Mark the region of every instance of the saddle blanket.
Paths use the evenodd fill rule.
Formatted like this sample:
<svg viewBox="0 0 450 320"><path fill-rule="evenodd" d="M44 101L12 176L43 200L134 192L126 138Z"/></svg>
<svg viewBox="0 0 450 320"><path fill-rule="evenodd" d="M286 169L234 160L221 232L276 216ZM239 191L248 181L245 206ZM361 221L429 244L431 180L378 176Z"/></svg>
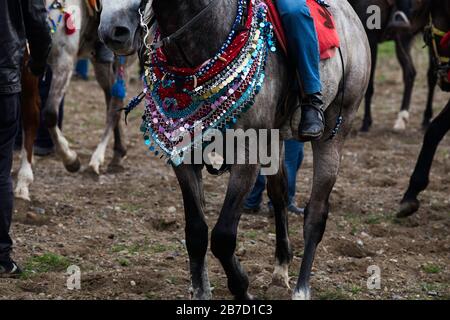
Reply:
<svg viewBox="0 0 450 320"><path fill-rule="evenodd" d="M336 50L340 45L340 40L335 25L334 18L330 12L325 6L320 4L317 0L306 0L307 4L310 8L311 14L314 20L319 42L321 60L325 60L331 58L335 55ZM268 15L269 21L273 24L276 37L280 46L286 55L288 55L287 46L287 40L280 16L276 7L272 0L265 0L268 7Z"/></svg>

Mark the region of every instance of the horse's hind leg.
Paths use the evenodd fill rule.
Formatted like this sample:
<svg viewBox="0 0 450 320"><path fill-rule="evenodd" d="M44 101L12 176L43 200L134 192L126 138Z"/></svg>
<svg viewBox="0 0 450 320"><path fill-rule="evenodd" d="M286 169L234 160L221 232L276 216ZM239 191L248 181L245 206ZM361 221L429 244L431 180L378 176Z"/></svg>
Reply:
<svg viewBox="0 0 450 320"><path fill-rule="evenodd" d="M402 131L406 129L406 126L409 120L409 111L415 78L416 78L416 71L413 62L411 54L411 48L413 40L413 35L406 35L398 38L396 42L396 49L397 57L401 65L403 72L403 78L405 86L405 89L402 102L401 109L397 117L397 119L394 125L394 130L398 131Z"/></svg>
<svg viewBox="0 0 450 320"><path fill-rule="evenodd" d="M246 195L249 193L255 183L258 172L258 165L233 165L231 168L231 173L224 205L221 211L219 219L211 234L211 249L213 253L220 261L224 269L228 279L228 287L236 299L250 299L251 297L248 293L249 280L246 274L235 255L237 232L239 222L241 214L241 208Z"/></svg>
<svg viewBox="0 0 450 320"><path fill-rule="evenodd" d="M397 217L406 217L411 215L419 209L420 204L417 198L418 194L424 190L425 190L429 182L429 175L435 153L440 142L448 131L450 130L450 100L444 109L431 123L425 135L423 145L414 171L411 177L409 186L401 202L401 205Z"/></svg>
<svg viewBox="0 0 450 320"><path fill-rule="evenodd" d="M182 165L173 169L176 174L182 191L185 210L185 220L186 224L185 228L186 244L189 256L193 293L193 299L200 300L211 299L211 292L207 268L206 255L208 244L208 227L205 220L204 213L204 197L202 181L202 166L186 165Z"/></svg>
<svg viewBox="0 0 450 320"><path fill-rule="evenodd" d="M288 200L287 191L287 183L284 166L281 164L280 169L276 175L268 176L267 191L273 205L275 216L276 238L276 252L275 250L276 263L273 275L272 283L276 285L281 285L290 288L289 281L288 269L292 259L292 251L289 239L288 230L288 223L287 204Z"/></svg>
<svg viewBox="0 0 450 320"><path fill-rule="evenodd" d="M91 168L94 173L100 174L100 168L104 163L105 159L105 155L108 144L113 134L114 120L110 111L112 107L111 104L111 91L113 84L114 80L114 76L113 67L112 63L98 63L94 61L93 62L94 69L97 81L101 87L104 92L106 104L106 126L100 142L97 146L95 151L90 159L89 168Z"/></svg>

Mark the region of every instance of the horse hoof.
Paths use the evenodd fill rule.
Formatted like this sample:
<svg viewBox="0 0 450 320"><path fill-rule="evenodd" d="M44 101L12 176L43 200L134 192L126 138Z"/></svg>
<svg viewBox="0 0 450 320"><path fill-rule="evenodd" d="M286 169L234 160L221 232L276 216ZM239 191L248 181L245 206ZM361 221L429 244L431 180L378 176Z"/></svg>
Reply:
<svg viewBox="0 0 450 320"><path fill-rule="evenodd" d="M236 297L236 300L246 300L248 301L255 300L255 297L249 293L248 292L246 293L242 296L238 297Z"/></svg>
<svg viewBox="0 0 450 320"><path fill-rule="evenodd" d="M360 130L360 132L365 132L365 133L370 131L371 125L369 124L363 124Z"/></svg>
<svg viewBox="0 0 450 320"><path fill-rule="evenodd" d="M15 190L14 195L16 199L20 199L25 201L27 202L31 202L31 199L29 193L29 189L25 187L19 188L21 187L17 187Z"/></svg>
<svg viewBox="0 0 450 320"><path fill-rule="evenodd" d="M311 300L310 288L303 288L295 291L292 297L292 300Z"/></svg>
<svg viewBox="0 0 450 320"><path fill-rule="evenodd" d="M400 206L399 210L397 214L397 218L405 218L410 216L416 212L417 212L420 207L420 203L419 200L415 199L411 199L405 201L400 204Z"/></svg>
<svg viewBox="0 0 450 320"><path fill-rule="evenodd" d="M66 164L65 165L66 170L71 173L75 173L79 171L81 167L81 163L78 157L72 163Z"/></svg>
<svg viewBox="0 0 450 320"><path fill-rule="evenodd" d="M100 163L90 163L89 166L90 171L96 175L100 175Z"/></svg>
<svg viewBox="0 0 450 320"><path fill-rule="evenodd" d="M400 112L399 112L398 116L394 125L393 130L399 132L397 131L402 131L406 130L406 127L409 120L409 112L405 110Z"/></svg>

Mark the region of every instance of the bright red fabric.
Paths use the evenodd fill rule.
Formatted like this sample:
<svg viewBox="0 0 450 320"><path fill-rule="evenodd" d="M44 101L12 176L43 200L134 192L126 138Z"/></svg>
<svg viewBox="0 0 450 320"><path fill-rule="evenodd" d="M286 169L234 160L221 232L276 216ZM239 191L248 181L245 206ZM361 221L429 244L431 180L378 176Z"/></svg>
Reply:
<svg viewBox="0 0 450 320"><path fill-rule="evenodd" d="M334 56L336 50L334 50L340 46L339 36L336 29L334 18L327 8L323 7L314 0L306 0L311 12L311 14L314 20L319 42L321 60L325 60ZM272 0L265 0L269 9L269 17L275 29L275 34L280 45L284 52L287 54L287 42L286 37L278 11Z"/></svg>

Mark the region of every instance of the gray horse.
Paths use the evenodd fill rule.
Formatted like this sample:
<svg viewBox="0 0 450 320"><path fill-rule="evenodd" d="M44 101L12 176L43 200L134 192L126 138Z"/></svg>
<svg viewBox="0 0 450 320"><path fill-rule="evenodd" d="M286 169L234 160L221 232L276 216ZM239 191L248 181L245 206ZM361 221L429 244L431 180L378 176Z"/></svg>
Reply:
<svg viewBox="0 0 450 320"><path fill-rule="evenodd" d="M120 163L126 153L122 138L120 118L120 113L116 111L122 107L124 102L111 96L111 90L116 77L112 61L100 61L91 55L99 42L97 31L99 20L99 13L92 13L84 0L65 0L66 10L73 10L76 25L80 28L74 35L66 35L63 25L59 26L53 38L53 48L48 60L53 72L53 76L47 104L44 110L48 126L57 151L61 157L67 170L74 173L79 170L80 164L77 154L69 148L69 144L57 126L57 116L58 108L69 86L74 64L78 58L90 58L93 63L97 80L104 92L107 108L106 128L99 144L90 161L89 166L95 173L99 174L99 168L103 164L107 145L113 134L115 139L113 163ZM59 11L50 11L50 15L57 22ZM47 5L51 4L53 0L47 0Z"/></svg>
<svg viewBox="0 0 450 320"><path fill-rule="evenodd" d="M326 130L323 140L313 143L314 163L314 176L311 196L306 210L304 222L304 254L298 281L293 294L293 299L310 299L310 276L316 249L323 236L329 209L329 198L338 174L344 141L351 129L351 125L368 85L371 65L370 50L364 28L360 20L346 0L334 0L330 9L335 18L340 37L344 67L338 53L335 57L320 63L326 107ZM164 48L170 63L179 67L202 64L216 53L228 35L237 11L238 0L215 1L205 14L193 24L188 22L211 2L211 0L155 0L147 4L146 12L152 10L163 36L170 35L188 23L190 29ZM231 165L227 194L218 221L211 234L211 250L220 261L228 278L228 288L237 299L246 299L252 297L248 292L249 281L235 254L237 232L243 201L254 185L260 165ZM174 168L182 191L185 206L186 236L193 290L193 299L211 299L211 293L205 257L208 245L208 227L205 221L204 212L205 203L202 182L202 165L184 164ZM252 108L242 115L235 127L244 129L257 128L275 129L279 112L277 107L284 100L291 76L287 62L281 54L270 54L266 69L266 81ZM99 33L104 42L118 54L129 54L137 49L136 45L142 37L138 12L146 4L138 0L104 0ZM288 236L284 169L268 178L268 193L274 205L276 230L276 240L274 282L289 286L288 266L292 259L292 251ZM327 139L335 125L341 107L344 121L338 134L333 140ZM342 105L341 85L346 90Z"/></svg>

